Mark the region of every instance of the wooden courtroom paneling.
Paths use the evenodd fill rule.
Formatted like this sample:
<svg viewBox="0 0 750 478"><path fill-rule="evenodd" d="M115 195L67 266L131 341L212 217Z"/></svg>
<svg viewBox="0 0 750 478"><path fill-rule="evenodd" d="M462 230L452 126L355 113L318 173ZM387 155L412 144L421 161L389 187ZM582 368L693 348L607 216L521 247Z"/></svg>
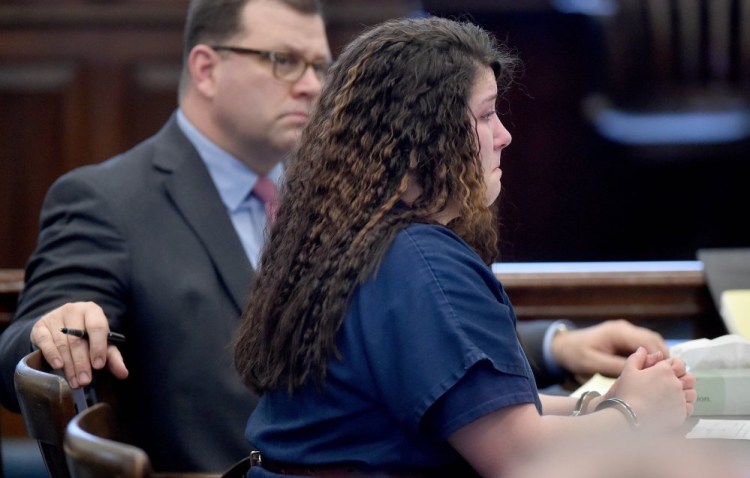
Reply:
<svg viewBox="0 0 750 478"><path fill-rule="evenodd" d="M154 133L176 106L176 87L181 54L181 35L186 2L169 2L96 4L92 2L43 2L35 1L0 5L0 172L0 267L22 267L35 245L40 207L46 190L58 176L78 166L102 161Z"/></svg>
<svg viewBox="0 0 750 478"><path fill-rule="evenodd" d="M177 88L182 56L182 34L188 0L133 0L108 2L75 0L16 0L0 3L0 267L23 267L36 242L39 210L48 187L60 175L78 166L99 162L129 148L157 131L177 105ZM335 54L365 27L390 18L409 14L419 2L412 0L387 0L376 3L362 0L329 0L325 2L330 43Z"/></svg>
<svg viewBox="0 0 750 478"><path fill-rule="evenodd" d="M642 157L643 149L614 143L600 136L589 121L584 100L601 89L608 62L599 20L606 19L605 11L618 11L617 4L664 5L664 9L682 5L732 5L739 15L739 1L649 1L627 2L560 0L423 0L432 12L442 15L468 17L492 31L518 55L523 63L516 85L510 90L508 103L500 102L500 118L513 136L513 143L502 153L503 189L500 200L502 261L519 262L554 261L692 260L700 248L747 247L750 242L750 229L741 227L735 211L747 209L750 202L745 182L750 173L747 144L739 142L702 152L690 144L693 128L684 129L686 143L662 147L658 157ZM635 63L639 72L651 71L645 63L652 49L645 46ZM711 112L709 102L683 97L686 111L700 104ZM746 120L738 120L720 130L746 130ZM738 15L733 25L719 30L734 35L741 20ZM661 123L654 119L643 131L656 130ZM633 32L630 25L614 20L618 27ZM680 155L680 150L694 152L694 157ZM707 44L707 37L699 35L695 39ZM672 39L675 52L680 44ZM747 96L739 104L748 104Z"/></svg>
<svg viewBox="0 0 750 478"><path fill-rule="evenodd" d="M77 109L82 97L82 76L70 62L25 61L14 63L0 63L0 109L2 116L0 127L0 215L0 236L2 243L0 250L0 264L11 266L20 266L36 240L36 230L38 222L38 211L42 196L52 181L66 170L66 166L74 163L77 145L86 150L79 126Z"/></svg>
<svg viewBox="0 0 750 478"><path fill-rule="evenodd" d="M17 297L23 286L23 271L19 269L0 269L0 333L4 330L11 318L16 306ZM28 436L20 414L12 413L3 407L0 407L0 431L3 437L15 437Z"/></svg>
<svg viewBox="0 0 750 478"><path fill-rule="evenodd" d="M667 333L678 329L682 338L715 337L726 332L708 290L702 263L698 261L660 262L568 263L519 263L497 264L492 268L511 299L519 320L548 319L564 318L585 323L591 323L609 319L625 319Z"/></svg>
<svg viewBox="0 0 750 478"><path fill-rule="evenodd" d="M503 153L503 196L501 200L502 261L567 261L693 259L697 247L745 247L748 235L736 227L731 212L737 204L746 204L743 179L748 167L744 158L715 158L699 164L668 164L645 167L617 160L609 147L593 140L581 111L581 100L590 90L594 74L601 68L595 62L589 22L584 15L561 13L550 0L424 0L436 13L471 18L498 34L522 59L523 71L508 103L500 104L503 121L514 136L513 145ZM59 174L82 164L98 162L128 148L156 131L176 104L176 80L181 60L181 35L188 0L6 0L0 3L0 140L0 267L22 267L34 244L39 207L47 187ZM391 17L407 15L419 7L419 0L325 0L329 37L334 54L364 28ZM39 80L55 86L38 89Z"/></svg>

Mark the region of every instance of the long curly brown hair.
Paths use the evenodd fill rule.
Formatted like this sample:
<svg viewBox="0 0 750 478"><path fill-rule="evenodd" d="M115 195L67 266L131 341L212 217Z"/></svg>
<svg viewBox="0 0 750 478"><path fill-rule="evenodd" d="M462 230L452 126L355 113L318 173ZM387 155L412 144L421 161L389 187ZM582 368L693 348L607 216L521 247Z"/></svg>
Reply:
<svg viewBox="0 0 750 478"><path fill-rule="evenodd" d="M332 70L298 148L288 165L276 222L272 228L235 343L235 364L245 383L258 393L283 386L291 393L312 377L324 381L327 359L340 358L334 342L354 290L376 269L397 232L412 222L429 222L449 205L458 209L459 218L448 224L489 263L496 255L496 226L493 213L487 205L475 128L468 101L479 68L492 67L501 86L510 85L515 58L499 49L491 35L475 25L437 18L392 20L366 32L345 48ZM418 182L423 192L411 205L400 205L409 180Z"/></svg>

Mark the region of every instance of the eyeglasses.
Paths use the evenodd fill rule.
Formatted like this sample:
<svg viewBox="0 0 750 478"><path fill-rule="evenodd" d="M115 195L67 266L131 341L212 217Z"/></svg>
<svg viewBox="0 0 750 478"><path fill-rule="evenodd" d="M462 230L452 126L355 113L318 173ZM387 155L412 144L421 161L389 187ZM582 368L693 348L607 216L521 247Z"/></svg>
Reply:
<svg viewBox="0 0 750 478"><path fill-rule="evenodd" d="M309 62L297 54L291 53L284 53L252 49L248 48L222 45L210 46L216 51L225 51L237 54L246 55L257 55L271 62L274 77L285 82L294 83L298 81L304 74L308 67L312 67L313 71L319 80L322 82L327 74L330 67L330 62L326 61Z"/></svg>

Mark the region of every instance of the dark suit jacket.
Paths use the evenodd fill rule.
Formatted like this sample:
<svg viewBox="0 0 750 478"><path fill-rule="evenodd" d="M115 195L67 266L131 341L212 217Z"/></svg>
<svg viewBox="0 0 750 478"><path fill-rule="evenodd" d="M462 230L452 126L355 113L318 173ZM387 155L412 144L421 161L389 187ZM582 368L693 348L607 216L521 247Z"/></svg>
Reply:
<svg viewBox="0 0 750 478"><path fill-rule="evenodd" d="M100 304L111 322L111 328L128 336L123 352L130 372L118 404L126 415L135 441L146 449L157 469L182 470L221 470L250 452L242 429L257 399L242 385L232 363L231 341L254 272L202 160L172 118L158 134L126 153L98 165L81 168L60 178L51 188L43 206L39 244L27 267L27 280L14 321L3 334L0 343L4 404L13 396L12 368L30 348L29 333L35 318L66 302L86 300Z"/></svg>
<svg viewBox="0 0 750 478"><path fill-rule="evenodd" d="M97 165L80 168L60 178L51 188L43 206L38 247L27 266L25 286L14 321L0 338L1 399L10 409L18 409L13 386L13 368L30 349L30 330L36 318L69 301L92 301L102 306L113 330L128 336L122 349L131 374L121 385L118 405L135 443L147 450L156 470L221 470L250 453L244 434L245 423L257 400L242 384L232 362L231 341L254 273L205 166L172 117L159 133L124 154ZM542 328L536 328L526 342L541 342Z"/></svg>

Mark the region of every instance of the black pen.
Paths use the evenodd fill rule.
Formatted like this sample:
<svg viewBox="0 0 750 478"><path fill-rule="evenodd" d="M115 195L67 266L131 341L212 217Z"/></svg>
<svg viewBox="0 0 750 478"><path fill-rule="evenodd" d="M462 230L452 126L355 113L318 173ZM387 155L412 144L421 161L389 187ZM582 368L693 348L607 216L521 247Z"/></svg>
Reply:
<svg viewBox="0 0 750 478"><path fill-rule="evenodd" d="M69 328L61 328L60 331L64 334L75 336L83 339L87 339L89 334L84 330ZM110 342L123 343L125 342L125 336L121 334L113 332L109 332L106 339Z"/></svg>

